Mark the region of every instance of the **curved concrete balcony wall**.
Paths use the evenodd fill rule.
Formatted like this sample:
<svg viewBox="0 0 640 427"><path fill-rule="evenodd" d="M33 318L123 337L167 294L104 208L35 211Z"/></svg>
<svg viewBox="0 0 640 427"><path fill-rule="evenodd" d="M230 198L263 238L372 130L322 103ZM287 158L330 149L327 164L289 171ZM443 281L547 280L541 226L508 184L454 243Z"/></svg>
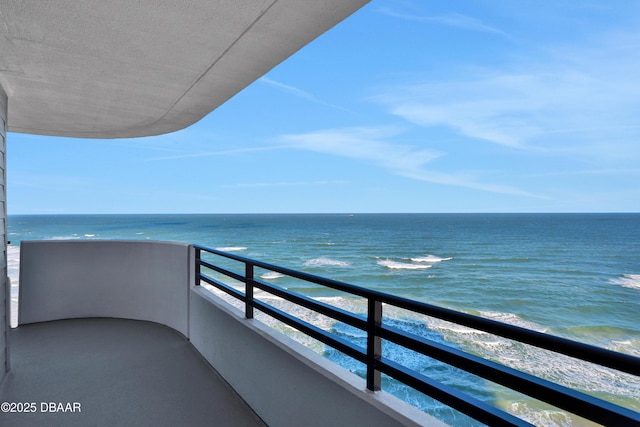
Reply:
<svg viewBox="0 0 640 427"><path fill-rule="evenodd" d="M19 324L74 318L97 317L109 317L151 321L168 326L188 336L189 279L191 275L190 248L189 244L151 241L124 241L94 240L54 241L25 241L21 242Z"/></svg>
<svg viewBox="0 0 640 427"><path fill-rule="evenodd" d="M385 393L372 393L365 390L364 380L330 362L298 343L273 331L258 321L245 319L239 311L228 305L205 289L195 285L193 246L187 244L147 241L76 240L72 241L25 241L21 242L19 324L74 318L107 317L152 321L171 327L189 338L195 348L268 425L277 426L301 425L310 426L378 426L382 427L419 426L442 426L441 422Z"/></svg>
<svg viewBox="0 0 640 427"><path fill-rule="evenodd" d="M412 406L384 392L371 392L366 390L365 381L289 338L276 332L255 319L248 320L243 317L243 313L227 304L202 287L193 286L192 290L190 312L190 331L192 344L260 416L269 426L295 426L316 427L335 426L418 427L422 426L445 427L443 423Z"/></svg>

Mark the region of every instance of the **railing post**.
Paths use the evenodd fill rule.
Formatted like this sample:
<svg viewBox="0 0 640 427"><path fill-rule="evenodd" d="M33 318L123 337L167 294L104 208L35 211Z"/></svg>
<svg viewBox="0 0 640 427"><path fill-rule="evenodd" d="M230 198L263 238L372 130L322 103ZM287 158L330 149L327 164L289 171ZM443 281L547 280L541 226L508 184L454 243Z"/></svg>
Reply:
<svg viewBox="0 0 640 427"><path fill-rule="evenodd" d="M380 390L381 386L381 375L380 371L376 369L376 364L382 354L382 347L381 338L377 335L376 330L382 323L382 302L372 297L369 297L368 304L367 331L367 389L374 391Z"/></svg>
<svg viewBox="0 0 640 427"><path fill-rule="evenodd" d="M254 318L253 307L253 298L254 288L253 284L254 274L254 265L251 263L246 263L245 266L245 318L250 319Z"/></svg>
<svg viewBox="0 0 640 427"><path fill-rule="evenodd" d="M195 250L195 285L198 286L200 285L201 269L201 249L196 247Z"/></svg>

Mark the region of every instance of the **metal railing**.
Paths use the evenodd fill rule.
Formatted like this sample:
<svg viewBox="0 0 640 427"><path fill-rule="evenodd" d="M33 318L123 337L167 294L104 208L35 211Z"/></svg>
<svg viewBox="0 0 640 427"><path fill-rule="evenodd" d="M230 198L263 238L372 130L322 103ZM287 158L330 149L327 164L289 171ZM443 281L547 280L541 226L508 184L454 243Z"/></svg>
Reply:
<svg viewBox="0 0 640 427"><path fill-rule="evenodd" d="M405 348L440 361L597 423L608 426L640 426L640 413L581 392L440 343L406 332L383 323L383 304L447 321L630 374L640 377L640 358L559 337L432 305L265 263L217 250L195 245L196 259L196 286L203 281L244 302L245 318L252 319L256 309L365 364L367 389L374 391L380 390L381 374L385 374L483 423L493 426L527 426L531 424L503 410L428 377L383 356L382 351L383 340L395 343ZM357 314L256 279L253 272L256 267L367 299L367 315ZM253 297L255 288L366 332L366 349ZM237 261L244 265L244 273L238 273L203 259L203 253ZM213 271L243 283L245 287L244 293L204 273L203 269Z"/></svg>

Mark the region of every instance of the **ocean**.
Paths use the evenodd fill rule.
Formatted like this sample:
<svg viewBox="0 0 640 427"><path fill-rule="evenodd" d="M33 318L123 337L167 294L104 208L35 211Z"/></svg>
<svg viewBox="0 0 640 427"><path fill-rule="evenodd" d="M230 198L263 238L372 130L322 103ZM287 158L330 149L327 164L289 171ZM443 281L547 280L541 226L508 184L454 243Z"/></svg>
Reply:
<svg viewBox="0 0 640 427"><path fill-rule="evenodd" d="M10 243L8 254L9 274L15 286L18 282L19 245L22 240L59 239L147 239L189 242L240 254L246 257L457 310L635 355L640 357L640 214L214 214L210 215L10 215L7 223ZM512 343L508 340L427 318L410 318L398 313L398 326L456 347L544 377L640 411L640 385L634 377ZM593 425L580 419L450 368L389 346L384 351L425 374L498 405L535 424L545 426L572 426ZM384 389L455 426L474 426L478 424L429 399L385 378ZM263 279L358 312L358 302L333 292L287 282L288 278L270 272ZM310 342L313 349L362 376L363 368L345 356ZM356 332L338 325L327 326L355 343L365 339ZM299 340L296 333L282 326L281 330Z"/></svg>

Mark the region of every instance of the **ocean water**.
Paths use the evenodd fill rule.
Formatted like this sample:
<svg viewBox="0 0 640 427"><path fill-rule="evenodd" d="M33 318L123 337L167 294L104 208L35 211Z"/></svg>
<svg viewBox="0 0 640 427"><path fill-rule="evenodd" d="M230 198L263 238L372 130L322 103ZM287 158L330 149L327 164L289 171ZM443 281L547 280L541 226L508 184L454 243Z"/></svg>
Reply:
<svg viewBox="0 0 640 427"><path fill-rule="evenodd" d="M56 239L146 239L185 241L233 252L255 259L442 306L627 353L640 357L640 214L414 214L220 215L113 215L9 216L9 270L13 285L18 283L19 244L23 240ZM404 329L581 390L640 412L640 383L634 377L573 360L434 319L391 312L389 322ZM445 383L461 389L541 426L585 426L591 423L391 345L384 346L385 354ZM382 388L456 426L473 426L479 424L387 378ZM301 284L273 272L263 272L262 279L357 312L365 310L362 301L327 290ZM342 354L310 342L312 348L361 376L364 368ZM358 330L329 322L323 326L357 343L365 339ZM274 324L290 336L303 341L293 330ZM311 315L300 310L303 318Z"/></svg>

